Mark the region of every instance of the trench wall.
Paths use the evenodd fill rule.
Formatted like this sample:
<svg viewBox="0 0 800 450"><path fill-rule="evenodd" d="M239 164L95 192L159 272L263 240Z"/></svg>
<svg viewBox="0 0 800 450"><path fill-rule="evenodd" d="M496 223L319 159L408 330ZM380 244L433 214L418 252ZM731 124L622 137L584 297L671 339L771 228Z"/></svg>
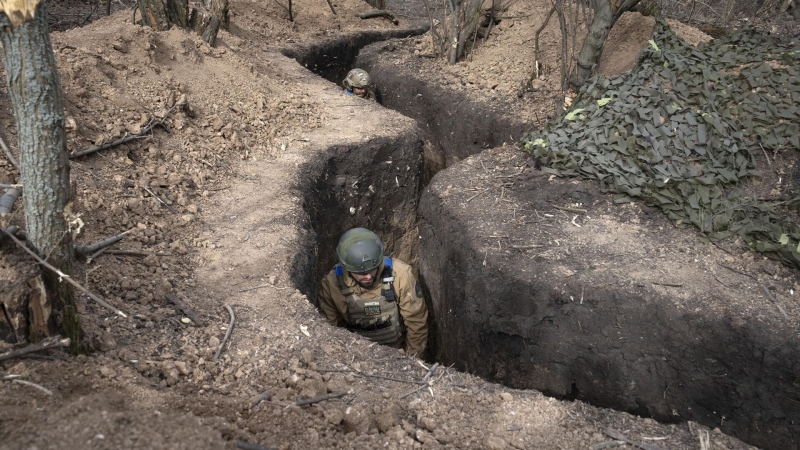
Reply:
<svg viewBox="0 0 800 450"><path fill-rule="evenodd" d="M645 242L631 241L615 233L581 236L556 232L552 235L562 244L542 238L541 230L553 230L537 224L514 221L526 211L553 211L549 204L569 201L592 205L592 216L604 205L613 215L615 206L594 186L584 193L568 180L548 181L546 176L507 188L505 197L515 208L513 216L487 195L469 202L471 182L482 177L481 165L460 164L439 173L423 194L420 204L420 274L429 290L436 329L436 361L517 388L536 389L559 398L577 399L669 422L693 420L768 449L797 449L800 441L800 355L795 328L765 299L755 299L757 287L741 285L738 294L704 287L720 286L702 265L684 278L668 277L671 283L679 283L683 293L697 285L698 294L677 302L668 289L644 280L664 278L658 270L672 260L688 258L675 250L665 255ZM625 218L670 239L671 227L660 213L646 217L640 214ZM642 245L642 258L616 257L620 249ZM539 243L528 250L510 248L508 242ZM485 166L492 167L499 162L486 157ZM693 246L704 246L697 237ZM504 251L497 248L502 237L503 241Z"/></svg>
<svg viewBox="0 0 800 450"><path fill-rule="evenodd" d="M366 227L377 233L384 240L387 254L411 263L416 263L418 237L416 231L416 213L421 184L423 142L419 132L411 121L405 120L384 135L368 139L361 143L349 143L332 146L318 158L300 168L307 183L299 189L304 193L303 206L309 216L309 221L304 224L307 232L305 246L317 250L296 256L293 266L301 291L315 302L318 282L336 264L335 247L341 235L352 227Z"/></svg>
<svg viewBox="0 0 800 450"><path fill-rule="evenodd" d="M281 48L280 52L285 56L294 59L301 65L329 81L340 86L348 71L355 67L353 63L362 48L373 43L393 38L401 38L419 35L425 33L429 27L423 23L411 23L406 26L388 30L364 30L347 35L339 36L333 39L321 41L304 46Z"/></svg>
<svg viewBox="0 0 800 450"><path fill-rule="evenodd" d="M394 62L392 56L394 52L401 52L403 47L413 48L413 41L395 39L366 46L358 55L355 65L368 71L381 92L384 106L416 120L425 137L432 144L431 153L427 155L428 173L434 173L455 162L488 148L501 146L505 142L509 143L517 141L531 125L520 122L514 117L503 113L503 101L490 102L477 102L457 91L442 86L434 79L416 77L414 66L400 65ZM431 62L425 58L424 63Z"/></svg>

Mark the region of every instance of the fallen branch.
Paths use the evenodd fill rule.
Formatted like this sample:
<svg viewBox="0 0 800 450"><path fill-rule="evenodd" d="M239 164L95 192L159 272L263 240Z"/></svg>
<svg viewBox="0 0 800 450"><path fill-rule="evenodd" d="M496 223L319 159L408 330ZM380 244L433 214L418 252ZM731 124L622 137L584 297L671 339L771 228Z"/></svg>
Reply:
<svg viewBox="0 0 800 450"><path fill-rule="evenodd" d="M319 396L311 398L300 399L300 398L296 400L295 405L299 406L315 404L324 401L331 399L338 398L351 393L351 391L342 391L334 393L326 394Z"/></svg>
<svg viewBox="0 0 800 450"><path fill-rule="evenodd" d="M167 294L166 298L170 301L177 307L191 320L198 326L203 326L204 324L202 320L198 317L194 311L180 300L176 295L172 294Z"/></svg>
<svg viewBox="0 0 800 450"><path fill-rule="evenodd" d="M270 389L262 393L252 397L248 400L248 404L252 407L256 406L262 401L270 401L272 397L272 393Z"/></svg>
<svg viewBox="0 0 800 450"><path fill-rule="evenodd" d="M24 380L19 379L15 379L11 381L14 383L30 386L40 390L46 394L46 395L50 396L54 395L52 391L42 386L35 383Z"/></svg>
<svg viewBox="0 0 800 450"><path fill-rule="evenodd" d="M231 334L235 321L235 315L233 309L229 305L225 304L224 306L228 311L230 315L231 319L225 335L216 353L215 352L214 360L218 359L222 350L229 338Z"/></svg>
<svg viewBox="0 0 800 450"><path fill-rule="evenodd" d="M19 171L20 171L20 167L10 150L1 136L0 138L0 145L3 149L7 157L13 166Z"/></svg>
<svg viewBox="0 0 800 450"><path fill-rule="evenodd" d="M148 187L146 186L142 186L142 188L168 209L174 214L177 214L177 211L169 205L157 195Z"/></svg>
<svg viewBox="0 0 800 450"><path fill-rule="evenodd" d="M70 345L71 340L68 338L61 339L60 336L56 336L44 340L39 343L29 345L19 349L0 354L0 361L2 361L18 357L32 353L54 348L67 347Z"/></svg>
<svg viewBox="0 0 800 450"><path fill-rule="evenodd" d="M124 232L100 241L93 244L80 246L75 246L75 252L82 255L86 255L91 254L114 243L119 241L126 235L133 231L133 228Z"/></svg>
<svg viewBox="0 0 800 450"><path fill-rule="evenodd" d="M602 432L605 434L616 440L625 442L633 446L638 447L644 450L663 450L659 447L653 446L642 443L637 443L629 439L624 435L620 432L613 429L607 429Z"/></svg>
<svg viewBox="0 0 800 450"><path fill-rule="evenodd" d="M187 104L179 102L167 111L163 118L157 119L153 117L149 120L148 124L138 133L124 137L114 141L87 149L75 153L69 156L69 159L74 159L93 153L120 145L131 141L148 137L148 135L156 126L163 126L164 122L171 112L177 107Z"/></svg>
<svg viewBox="0 0 800 450"><path fill-rule="evenodd" d="M367 19L372 18L385 17L389 19L393 24L397 25L400 22L396 18L390 11L386 10L376 10L356 15L361 19Z"/></svg>
<svg viewBox="0 0 800 450"><path fill-rule="evenodd" d="M18 240L15 236L4 229L0 226L0 230L12 239L17 245L28 253L33 257L41 264L58 275L59 275L60 279L66 281L74 287L85 294L100 305L119 315L124 318L128 318L126 314L120 310L114 307L89 291L81 285L72 279L69 275L65 274L53 266L42 259Z"/></svg>
<svg viewBox="0 0 800 450"><path fill-rule="evenodd" d="M11 188L6 191L4 195L0 199L0 216L10 214L13 207L13 205L21 193L21 189Z"/></svg>

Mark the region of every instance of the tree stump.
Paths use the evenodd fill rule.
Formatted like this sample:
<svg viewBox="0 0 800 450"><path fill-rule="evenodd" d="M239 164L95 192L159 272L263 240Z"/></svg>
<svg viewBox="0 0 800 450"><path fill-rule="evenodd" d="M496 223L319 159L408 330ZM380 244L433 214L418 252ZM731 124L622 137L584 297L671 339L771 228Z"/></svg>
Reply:
<svg viewBox="0 0 800 450"><path fill-rule="evenodd" d="M52 305L47 296L44 283L40 274L24 282L12 283L5 280L0 280L0 339L10 343L21 343L27 340L35 342L58 333L51 322Z"/></svg>

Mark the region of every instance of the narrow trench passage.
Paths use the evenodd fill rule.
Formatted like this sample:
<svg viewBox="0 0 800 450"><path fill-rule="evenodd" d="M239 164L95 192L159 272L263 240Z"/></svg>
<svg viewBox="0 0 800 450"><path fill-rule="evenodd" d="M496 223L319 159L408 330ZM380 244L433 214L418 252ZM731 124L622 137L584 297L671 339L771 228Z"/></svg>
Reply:
<svg viewBox="0 0 800 450"><path fill-rule="evenodd" d="M459 304L468 298L462 294L446 291L452 308L489 308L488 299L514 299L510 303L494 307L526 310L539 307L547 317L523 330L515 321L510 334L496 328L482 315L470 318L468 312L456 311L441 322L432 316L429 343L433 355L485 379L523 389L533 388L558 399L578 400L668 422L692 420L711 426L765 448L782 448L793 439L796 410L769 391L768 385L787 380L786 362L765 377L740 368L755 362L742 359L731 349L776 347L758 328L733 329L725 321L697 328L696 323L709 323L707 316L682 316L669 310L668 301L643 310L644 298L610 290L602 307L588 311L583 325L570 323L570 314L584 314L584 310L568 313L571 304L553 300L554 280L520 279L508 284L508 272L491 273L464 261L451 260L472 243L458 235L466 231L457 220L441 216L438 231L453 233L437 244L449 260L427 271L442 280L427 280L431 290L436 282L483 300L482 306ZM348 37L301 50L283 52L320 76L339 86L347 71L356 66L367 70L383 94L384 106L416 121L418 128L333 147L322 158L323 169L305 195L305 208L309 215L308 230L313 237L317 254L297 257L293 265L301 291L315 302L318 281L335 265L334 248L344 230L366 226L382 236L388 253L417 267L420 239L431 245L431 229L418 221L423 189L438 171L487 148L499 147L510 136L520 136L527 124L515 123L447 90L396 74L393 67L381 60L381 54L402 43L381 41L404 34L390 34L368 33L367 37ZM622 316L626 322L625 330L639 341L649 334L653 341L644 341L628 354L622 354L617 347L605 348L603 323L618 323ZM721 369L704 366L712 354L725 364L741 387L734 398L724 380L703 378L705 373L717 373ZM690 357L676 361L665 358L651 359L650 353L682 354L693 339L708 343L723 339L727 345L694 345ZM674 399L667 399L665 386L685 386ZM492 373L492 363L512 375L506 378ZM597 343L571 345L578 335ZM685 335L674 330L685 325L698 331ZM500 280L506 280L493 290L487 286ZM449 327L450 338L436 326ZM426 289L430 313L436 316ZM724 428L717 417L726 415ZM513 319L530 319L510 313ZM761 417L769 412L769 423ZM405 36L422 33L422 28ZM688 412L678 414L676 407ZM429 200L428 219L432 214Z"/></svg>

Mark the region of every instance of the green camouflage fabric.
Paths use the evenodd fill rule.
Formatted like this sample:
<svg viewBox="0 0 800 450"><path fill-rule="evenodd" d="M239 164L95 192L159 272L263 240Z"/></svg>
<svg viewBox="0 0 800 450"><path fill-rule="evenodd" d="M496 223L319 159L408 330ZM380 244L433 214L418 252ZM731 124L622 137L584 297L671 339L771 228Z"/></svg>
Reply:
<svg viewBox="0 0 800 450"><path fill-rule="evenodd" d="M696 226L712 243L735 235L741 237L751 249L800 269L800 229L789 210L800 206L800 195L792 190L790 198L767 201L745 196L744 189L749 181L761 178L755 167L754 149L773 154L800 150L798 134L800 127L800 46L796 43L782 43L748 28L694 48L671 31L666 23L659 19L649 44L640 54L637 66L628 74L611 77L596 76L584 85L570 109L543 129L526 134L523 139L526 149L543 164L542 170L559 176L598 179L605 190L616 193L615 202L628 202L638 199L661 208L677 226Z"/></svg>

